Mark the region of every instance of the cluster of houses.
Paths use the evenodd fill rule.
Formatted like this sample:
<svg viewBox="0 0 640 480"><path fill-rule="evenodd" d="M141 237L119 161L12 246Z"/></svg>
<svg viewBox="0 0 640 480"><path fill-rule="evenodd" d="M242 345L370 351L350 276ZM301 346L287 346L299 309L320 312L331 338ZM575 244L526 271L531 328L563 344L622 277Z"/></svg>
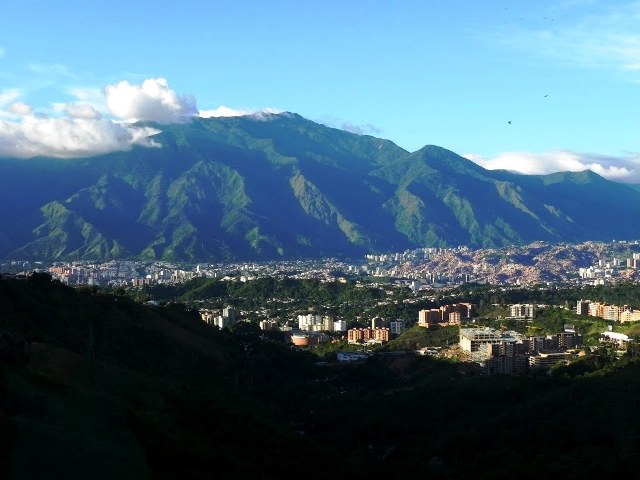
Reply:
<svg viewBox="0 0 640 480"><path fill-rule="evenodd" d="M461 324L461 320L470 318L473 313L473 304L467 303L457 303L455 304L451 304L443 305L438 308L420 310L418 317L418 325L427 328L438 325L439 326L456 326Z"/></svg>
<svg viewBox="0 0 640 480"><path fill-rule="evenodd" d="M210 325L219 327L220 329L232 327L237 321L237 312L233 307L227 306L222 311L205 309L200 310L201 317L204 322Z"/></svg>
<svg viewBox="0 0 640 480"><path fill-rule="evenodd" d="M462 320L470 318L473 314L474 304L466 303L451 304L443 305L438 308L420 310L418 314L418 326L428 328L436 326L459 326ZM379 318L374 318L370 328L360 328L347 330L348 343L386 343L392 338L402 333L405 328L405 322L402 320L390 321L388 327L383 326L383 320Z"/></svg>
<svg viewBox="0 0 640 480"><path fill-rule="evenodd" d="M323 331L338 332L345 332L347 329L347 321L342 319L336 320L330 316L325 316L309 313L298 315L298 328L302 331L308 331L319 332Z"/></svg>
<svg viewBox="0 0 640 480"><path fill-rule="evenodd" d="M371 319L371 327L349 329L347 332L347 339L349 344L363 343L368 344L381 344L386 343L403 332L405 328L405 321L400 319L388 322L388 327L384 326L385 321L378 317Z"/></svg>
<svg viewBox="0 0 640 480"><path fill-rule="evenodd" d="M587 315L601 318L605 320L617 322L631 322L640 321L640 310L635 310L627 305L620 306L586 300L578 300L576 306L576 314L581 315Z"/></svg>
<svg viewBox="0 0 640 480"><path fill-rule="evenodd" d="M582 336L576 332L574 326L565 324L564 331L553 335L527 337L515 331L501 331L490 328L461 328L459 344L462 350L468 355L469 359L481 365L487 374L526 374L531 368L550 367L559 362L568 362L576 356L576 348L582 346Z"/></svg>
<svg viewBox="0 0 640 480"><path fill-rule="evenodd" d="M582 336L577 333L573 325L565 325L564 331L553 335L526 337L518 332L487 328L461 327L459 335L459 345L468 360L481 366L485 374L525 374L533 369L549 367L561 362L567 363L581 353L578 348L582 346ZM336 340L329 333L346 332L347 343L360 345L383 344L405 331L405 320L387 321L378 317L373 318L369 327L347 329L346 320L336 320L331 316L309 313L298 315L298 328L289 332L292 344L303 347ZM439 326L461 325L461 321L468 319L473 315L474 305L469 303L444 304L438 308L420 310L418 314L418 325L424 328ZM640 311L631 310L626 306L621 307L581 299L577 303L576 314L594 316L614 321L634 321L637 314L640 319ZM206 323L222 328L232 327L238 320L236 312L231 306L220 310L200 310L201 317ZM534 318L535 305L529 304L510 305L511 318ZM609 331L602 334L601 341L621 345L626 344L630 339L625 335ZM262 320L259 327L264 330L280 328L277 320Z"/></svg>

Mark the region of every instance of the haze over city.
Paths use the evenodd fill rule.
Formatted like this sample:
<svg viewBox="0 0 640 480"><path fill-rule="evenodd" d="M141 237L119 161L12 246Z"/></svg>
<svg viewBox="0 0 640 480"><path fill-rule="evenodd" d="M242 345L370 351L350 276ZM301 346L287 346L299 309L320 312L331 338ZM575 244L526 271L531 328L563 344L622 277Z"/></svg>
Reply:
<svg viewBox="0 0 640 480"><path fill-rule="evenodd" d="M329 2L322 4L289 1L228 3L183 1L179 6L146 1L131 4L120 1L95 3L26 1L12 2L3 9L3 33L0 43L0 156L28 158L39 155L69 158L128 149L133 143L153 147L154 128L133 126L128 122L146 120L169 124L187 118L290 111L329 126L391 140L411 152L431 143L450 149L490 169L503 168L530 175L589 168L611 180L640 183L640 158L634 136L639 124L629 107L637 103L640 62L640 6L637 2L569 1L513 2L447 1L421 2Z"/></svg>

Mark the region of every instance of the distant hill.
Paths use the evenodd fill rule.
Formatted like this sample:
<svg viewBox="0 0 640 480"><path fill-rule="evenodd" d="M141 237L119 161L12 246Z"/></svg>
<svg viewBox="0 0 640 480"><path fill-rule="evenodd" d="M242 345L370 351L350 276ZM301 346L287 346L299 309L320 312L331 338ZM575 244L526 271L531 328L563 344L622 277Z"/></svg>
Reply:
<svg viewBox="0 0 640 480"><path fill-rule="evenodd" d="M159 148L135 147L130 151L72 160L37 158L26 160L0 158L0 258L43 259L107 259L127 257L173 260L241 260L350 255L428 246L464 245L486 247L525 243L537 240L568 241L627 239L640 237L640 228L633 220L640 212L640 190L608 181L590 171L527 177L503 171L489 171L443 148L429 145L411 154L387 140L326 127L291 113L255 117L196 119L184 124L152 125L163 132L153 137Z"/></svg>

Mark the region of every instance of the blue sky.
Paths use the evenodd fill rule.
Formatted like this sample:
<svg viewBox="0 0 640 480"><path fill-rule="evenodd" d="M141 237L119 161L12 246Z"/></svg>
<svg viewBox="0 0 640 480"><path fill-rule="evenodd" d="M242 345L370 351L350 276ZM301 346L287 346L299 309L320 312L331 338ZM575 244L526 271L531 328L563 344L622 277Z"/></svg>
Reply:
<svg viewBox="0 0 640 480"><path fill-rule="evenodd" d="M151 144L146 132L125 125L124 120L152 118L174 122L183 115L211 115L267 109L291 111L334 127L387 138L411 152L429 143L443 146L490 168L507 168L529 174L589 168L614 180L640 182L640 147L636 136L640 126L640 2L609 1L462 1L458 0L404 1L196 1L19 1L10 0L2 8L3 27L0 36L0 155L26 156L46 153L62 157L103 152L133 143Z"/></svg>

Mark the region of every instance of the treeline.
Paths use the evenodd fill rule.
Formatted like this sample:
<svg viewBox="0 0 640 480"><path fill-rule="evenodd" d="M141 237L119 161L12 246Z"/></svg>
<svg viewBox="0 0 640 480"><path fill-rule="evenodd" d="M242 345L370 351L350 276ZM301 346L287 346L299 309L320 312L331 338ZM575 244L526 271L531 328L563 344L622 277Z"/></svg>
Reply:
<svg viewBox="0 0 640 480"><path fill-rule="evenodd" d="M614 285L584 286L549 286L543 285L518 288L509 288L478 284L466 284L449 292L458 295L466 301L480 305L502 305L522 303L533 303L553 305L565 305L575 308L575 302L580 299L585 299L619 305L628 305L635 308L640 308L640 285L628 281Z"/></svg>
<svg viewBox="0 0 640 480"><path fill-rule="evenodd" d="M271 277L266 277L245 282L223 281L217 279L197 278L182 284L146 286L136 295L145 297L151 300L180 301L206 300L227 298L234 299L240 299L263 303L270 298L285 299L290 299L315 303L343 303L369 301L380 298L385 294L380 289L373 287L359 287L350 282L323 282L313 279L279 279Z"/></svg>
<svg viewBox="0 0 640 480"><path fill-rule="evenodd" d="M382 351L410 350L419 349L425 347L447 347L458 343L459 339L459 327L455 326L433 326L426 328L415 325L413 327L406 330L395 339L392 340L381 348Z"/></svg>

